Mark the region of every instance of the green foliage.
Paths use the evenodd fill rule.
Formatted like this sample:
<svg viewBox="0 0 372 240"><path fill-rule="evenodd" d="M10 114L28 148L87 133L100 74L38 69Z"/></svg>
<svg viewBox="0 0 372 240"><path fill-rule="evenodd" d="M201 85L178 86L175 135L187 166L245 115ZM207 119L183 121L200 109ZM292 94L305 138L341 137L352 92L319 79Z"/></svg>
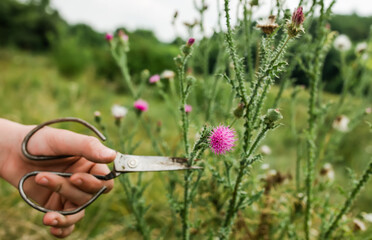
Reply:
<svg viewBox="0 0 372 240"><path fill-rule="evenodd" d="M53 43L52 55L56 65L61 74L67 77L73 77L83 72L91 61L91 55L89 49L85 48L78 44L77 39L73 38L69 38Z"/></svg>
<svg viewBox="0 0 372 240"><path fill-rule="evenodd" d="M345 34L349 36L353 41L358 42L364 41L368 38L369 34L369 29L372 24L372 17L366 17L360 16L354 13L355 14L349 15L334 15L329 21L332 30L334 30L342 34Z"/></svg>
<svg viewBox="0 0 372 240"><path fill-rule="evenodd" d="M176 46L165 44L158 41L151 31L143 30L137 30L134 32L129 34L129 41L134 44L130 44L131 51L128 54L128 60L129 58L128 66L132 73L140 73L144 69L148 69L152 73L161 73L165 69L173 69L174 64L172 59L177 55L178 51L178 47Z"/></svg>
<svg viewBox="0 0 372 240"><path fill-rule="evenodd" d="M64 23L56 11L50 9L48 5L48 1L43 1L39 2L35 1L31 1L24 3L13 0L2 0L0 3L0 35L2 36L0 40L0 46L15 46L24 49L37 51L49 49L50 45L48 35L57 36L57 26Z"/></svg>

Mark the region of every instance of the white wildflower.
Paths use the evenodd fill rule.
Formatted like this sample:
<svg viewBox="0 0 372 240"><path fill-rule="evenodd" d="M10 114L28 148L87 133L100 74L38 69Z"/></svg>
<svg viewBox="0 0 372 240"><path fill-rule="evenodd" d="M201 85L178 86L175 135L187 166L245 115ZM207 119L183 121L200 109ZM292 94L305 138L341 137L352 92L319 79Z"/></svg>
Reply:
<svg viewBox="0 0 372 240"><path fill-rule="evenodd" d="M372 108L371 107L367 107L365 110L365 114L371 114L372 112Z"/></svg>
<svg viewBox="0 0 372 240"><path fill-rule="evenodd" d="M266 145L262 145L260 149L261 153L263 153L265 155L270 155L272 152L270 147Z"/></svg>
<svg viewBox="0 0 372 240"><path fill-rule="evenodd" d="M264 170L266 170L270 168L270 165L267 163L265 163L261 165L261 169Z"/></svg>
<svg viewBox="0 0 372 240"><path fill-rule="evenodd" d="M344 115L340 115L334 120L332 125L334 129L335 129L341 132L346 132L350 129L348 127L350 120L350 119Z"/></svg>
<svg viewBox="0 0 372 240"><path fill-rule="evenodd" d="M361 42L357 44L355 49L356 53L360 54L365 52L366 51L368 46L366 42Z"/></svg>
<svg viewBox="0 0 372 240"><path fill-rule="evenodd" d="M320 172L320 175L327 178L330 182L333 182L335 177L335 173L331 164L329 163L325 163L327 164L324 164Z"/></svg>
<svg viewBox="0 0 372 240"><path fill-rule="evenodd" d="M161 74L161 78L166 79L173 79L175 77L175 73L173 71L169 70L164 70Z"/></svg>
<svg viewBox="0 0 372 240"><path fill-rule="evenodd" d="M351 47L351 42L348 36L343 34L340 34L334 41L334 46L337 50L342 51L348 51Z"/></svg>
<svg viewBox="0 0 372 240"><path fill-rule="evenodd" d="M111 109L112 114L116 119L120 119L124 117L127 114L128 110L128 109L124 107L117 104L115 104Z"/></svg>
<svg viewBox="0 0 372 240"><path fill-rule="evenodd" d="M362 216L365 221L372 223L372 213L366 213L364 212L360 214L362 215Z"/></svg>
<svg viewBox="0 0 372 240"><path fill-rule="evenodd" d="M362 221L358 219L354 219L353 221L354 227L354 231L366 231L367 228L366 227L364 223L363 221L362 223Z"/></svg>
<svg viewBox="0 0 372 240"><path fill-rule="evenodd" d="M269 177L274 176L278 175L277 174L277 171L274 169L272 169L268 171L267 174Z"/></svg>

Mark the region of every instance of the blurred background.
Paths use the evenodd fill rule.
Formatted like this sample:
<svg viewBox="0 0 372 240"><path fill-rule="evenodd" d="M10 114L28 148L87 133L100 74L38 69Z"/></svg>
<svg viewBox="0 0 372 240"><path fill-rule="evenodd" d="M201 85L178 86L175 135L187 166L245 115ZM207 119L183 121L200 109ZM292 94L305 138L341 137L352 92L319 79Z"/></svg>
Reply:
<svg viewBox="0 0 372 240"><path fill-rule="evenodd" d="M128 54L128 67L135 83L139 82L144 68L152 75L161 73L165 70L175 70L173 59L179 52L179 47L190 37L194 37L198 40L205 38L216 39L219 24L218 9L222 9L222 0L205 0L206 10L202 27L194 1L150 0L127 1L115 0L105 1L90 0L0 0L0 117L27 124L35 124L58 117L73 116L92 122L94 118L93 111L101 110L103 121L114 123L110 110L111 106L116 103L131 106L126 86L122 84L122 75L111 55L109 45L105 38L106 33L115 33L120 28L129 36L130 50ZM50 239L46 229L41 224L41 214L32 210L21 201L17 191L1 180L0 185L0 239L13 239L23 237L22 239ZM347 133L337 140L339 144L335 152L338 157L334 162L336 166L336 177L341 197L348 193L344 189L355 175L351 168L358 174L363 170L372 152L371 135L364 120L354 128L353 133ZM103 210L97 210L100 203L87 212L87 218L96 220L81 223L74 239L111 239L126 228L122 222L131 222L128 212L122 202L123 198L106 197L100 202L107 202ZM354 47L359 43L368 41L372 20L372 2L368 0L338 0L334 8L334 14L328 24L331 29L350 38ZM293 173L293 165L288 169L287 158L296 156L296 148L288 127L282 127L265 141L274 153L266 158L271 167ZM327 56L323 74L324 100L335 101L342 90L343 80L341 74L340 53L332 48ZM153 119L154 124L159 120L163 121L164 129L172 129L170 120L164 119L165 111L159 97L152 97L149 114ZM297 102L298 117L296 128L301 129L306 128L308 94L303 91L299 94ZM372 212L371 183L356 204L358 212ZM260 1L260 10L252 14L254 22L269 15L278 1ZM295 68L290 77L295 85L307 87L308 83L300 69ZM216 61L219 42L216 40L210 47L208 75L213 73L213 65ZM288 107L292 90L286 89L280 105L286 120L290 118ZM195 57L190 64L195 75L200 76L204 74L200 58ZM238 0L232 2L232 21L235 25L242 12ZM150 142L144 142L141 146L141 154L153 154ZM283 1L284 6L292 11L300 1ZM351 108L361 106L361 99L353 99L346 104ZM346 53L346 59L351 62L355 59L355 51L351 50ZM269 102L273 102L279 87L275 86L269 97ZM156 224L161 225L162 221L161 215L149 217ZM138 237L133 229L125 229L126 233L134 239ZM372 59L368 58L367 69L372 70ZM164 133L166 139L172 139L172 131ZM11 224L25 218L26 212L28 220L19 224ZM151 198L163 198L151 191ZM258 41L260 36L257 30L253 42ZM144 130L140 130L137 139L145 135ZM151 89L147 89L145 95L151 97ZM108 133L115 133L115 129L108 127ZM203 115L203 109L194 114ZM237 30L237 38L243 34ZM315 30L310 28L305 31L311 32ZM94 218L98 212L100 219ZM283 124L289 126L289 121ZM201 116L197 121L202 121Z"/></svg>

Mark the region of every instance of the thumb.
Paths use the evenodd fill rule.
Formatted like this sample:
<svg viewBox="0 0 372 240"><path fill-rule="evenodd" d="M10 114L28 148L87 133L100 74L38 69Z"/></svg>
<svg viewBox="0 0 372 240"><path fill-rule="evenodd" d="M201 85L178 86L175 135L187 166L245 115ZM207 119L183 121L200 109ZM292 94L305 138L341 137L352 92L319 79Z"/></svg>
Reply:
<svg viewBox="0 0 372 240"><path fill-rule="evenodd" d="M45 127L35 134L30 140L28 145L28 149L32 155L38 155L52 156L61 155L66 155L81 156L91 161L99 163L108 163L114 160L116 155L115 151L103 145L97 138L90 136L80 134L66 130Z"/></svg>

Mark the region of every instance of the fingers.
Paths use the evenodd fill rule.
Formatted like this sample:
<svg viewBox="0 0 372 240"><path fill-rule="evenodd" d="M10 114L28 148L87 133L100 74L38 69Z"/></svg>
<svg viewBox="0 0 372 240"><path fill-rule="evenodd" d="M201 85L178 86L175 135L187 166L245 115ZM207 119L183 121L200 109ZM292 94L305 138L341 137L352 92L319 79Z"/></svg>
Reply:
<svg viewBox="0 0 372 240"><path fill-rule="evenodd" d="M69 178L65 178L51 173L43 172L44 173L39 173L35 178L36 183L47 188L52 191L60 194L66 198L73 203L79 206L82 205L87 202L92 198L92 195L77 188L69 181Z"/></svg>
<svg viewBox="0 0 372 240"><path fill-rule="evenodd" d="M105 175L110 172L109 171L108 167L105 165L100 164L96 164L91 170L91 174L85 173L77 173L73 175L70 179L73 185L82 191L92 194L94 194L98 191L104 186L108 187L107 188L106 193L110 191L113 188L114 180L104 181L98 179L92 175L90 174Z"/></svg>
<svg viewBox="0 0 372 240"><path fill-rule="evenodd" d="M64 238L70 235L74 229L75 227L75 225L72 225L66 228L59 228L51 227L50 232L53 235L58 238Z"/></svg>
<svg viewBox="0 0 372 240"><path fill-rule="evenodd" d="M78 213L73 215L64 216L56 212L49 212L45 214L43 220L43 224L47 226L51 226L50 232L55 236L61 238L67 237L67 236L71 234L74 229L75 225L74 224L79 221L84 217L84 211L82 211Z"/></svg>
<svg viewBox="0 0 372 240"><path fill-rule="evenodd" d="M29 143L28 148L31 154L38 155L67 155L82 156L86 158L91 161L101 163L107 163L112 161L115 159L116 153L115 151L103 145L97 138L80 134L65 130L46 127L42 129L31 138Z"/></svg>

